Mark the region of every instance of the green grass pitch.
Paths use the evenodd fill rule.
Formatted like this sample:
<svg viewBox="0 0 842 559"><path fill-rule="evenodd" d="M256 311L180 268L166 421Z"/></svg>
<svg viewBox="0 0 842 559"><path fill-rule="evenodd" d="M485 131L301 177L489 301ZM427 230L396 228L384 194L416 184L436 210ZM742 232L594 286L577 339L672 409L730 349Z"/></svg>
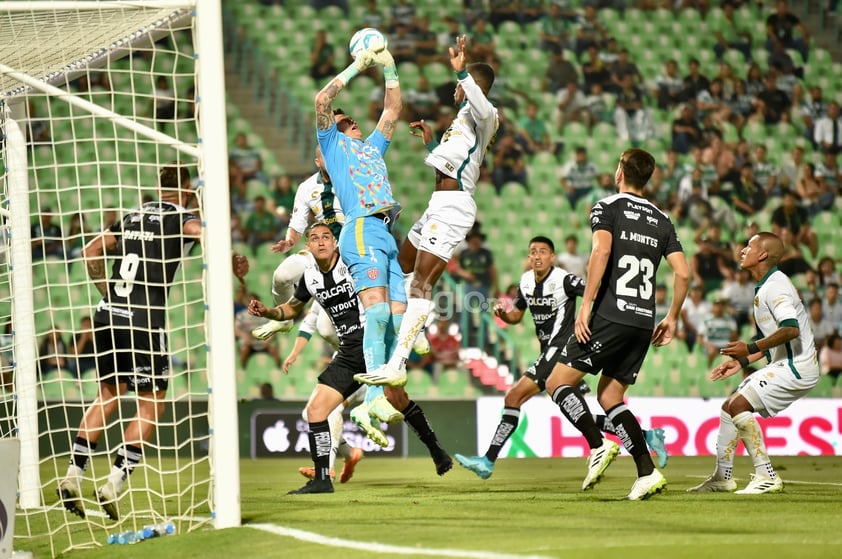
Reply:
<svg viewBox="0 0 842 559"><path fill-rule="evenodd" d="M774 457L773 463L786 483L784 493L776 495L689 494L684 491L712 471L714 457L672 458L664 472L670 482L666 492L643 502L624 502L635 475L632 459L622 456L609 468L601 483L588 493L579 490L585 471L585 459L500 459L492 477L485 482L458 466L439 479L429 459L368 458L359 463L354 478L328 495L286 496L286 492L304 483L296 468L308 464L292 459L241 460L242 528L222 530L205 529L123 546L110 546L66 552L63 556L78 559L164 558L197 559L340 557L471 557L493 559L512 557L596 558L614 556L626 559L730 557L749 558L829 558L842 556L842 457L801 457ZM248 526L271 525L337 539L329 545L256 529ZM18 541L16 547L34 552L36 558L50 556L46 541ZM752 467L747 457L739 457L735 469L740 488L745 485Z"/></svg>

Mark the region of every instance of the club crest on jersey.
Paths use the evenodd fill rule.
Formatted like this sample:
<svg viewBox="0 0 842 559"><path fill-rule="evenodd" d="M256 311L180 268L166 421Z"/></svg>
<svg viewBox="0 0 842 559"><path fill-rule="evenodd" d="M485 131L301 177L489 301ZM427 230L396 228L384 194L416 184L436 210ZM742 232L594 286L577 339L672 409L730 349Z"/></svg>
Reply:
<svg viewBox="0 0 842 559"><path fill-rule="evenodd" d="M379 276L379 271L375 268L371 269L367 272L367 274L368 278L373 281L377 279Z"/></svg>

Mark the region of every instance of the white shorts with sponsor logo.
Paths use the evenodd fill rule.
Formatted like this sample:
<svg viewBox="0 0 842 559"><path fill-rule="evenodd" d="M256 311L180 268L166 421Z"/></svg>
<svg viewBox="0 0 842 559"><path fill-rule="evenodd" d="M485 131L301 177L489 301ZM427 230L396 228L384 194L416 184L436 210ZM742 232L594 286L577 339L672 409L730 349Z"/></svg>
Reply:
<svg viewBox="0 0 842 559"><path fill-rule="evenodd" d="M755 372L741 382L737 390L752 406L756 413L764 417L773 417L786 409L791 404L805 395L816 385L820 377L820 371L817 363L798 364L796 368L798 376L794 373L787 362L774 362Z"/></svg>
<svg viewBox="0 0 842 559"><path fill-rule="evenodd" d="M409 232L407 237L414 247L433 254L445 261L449 261L455 249L465 237L475 221L477 211L476 204L471 194L463 191L435 191L432 196L426 210L422 216L413 226Z"/></svg>

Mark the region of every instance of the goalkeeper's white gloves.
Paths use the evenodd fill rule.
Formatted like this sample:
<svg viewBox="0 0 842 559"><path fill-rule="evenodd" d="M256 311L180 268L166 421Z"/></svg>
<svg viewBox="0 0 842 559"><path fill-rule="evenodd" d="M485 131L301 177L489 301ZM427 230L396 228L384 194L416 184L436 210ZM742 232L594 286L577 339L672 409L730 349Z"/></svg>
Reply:
<svg viewBox="0 0 842 559"><path fill-rule="evenodd" d="M391 66L395 66L395 62L393 57L388 48L385 48L373 54L373 59L374 63L378 64L385 67Z"/></svg>
<svg viewBox="0 0 842 559"><path fill-rule="evenodd" d="M375 64L377 53L370 49L359 51L352 65L358 72L362 72Z"/></svg>

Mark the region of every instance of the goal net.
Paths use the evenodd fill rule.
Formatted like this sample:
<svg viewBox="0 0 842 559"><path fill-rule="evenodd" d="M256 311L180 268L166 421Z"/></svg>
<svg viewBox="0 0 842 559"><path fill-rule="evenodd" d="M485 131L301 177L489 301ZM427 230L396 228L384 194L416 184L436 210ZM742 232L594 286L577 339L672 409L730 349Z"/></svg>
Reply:
<svg viewBox="0 0 842 559"><path fill-rule="evenodd" d="M166 520L173 520L179 533L208 526L226 527L240 524L236 394L234 371L230 232L220 6L218 0L146 1L102 1L0 2L0 229L0 437L18 437L22 444L15 546L54 556L69 549L106 544L107 535ZM82 247L143 203L158 199L158 171L169 164L189 168L196 194L192 203L203 224L201 242L182 258L166 303L168 350L171 357L165 409L117 506L121 519L116 523L103 514L93 492L106 481L126 426L137 412L137 396L131 391L121 398L90 460L81 484L85 519L66 511L56 495L57 484L65 477L82 416L99 391L90 319L102 297L87 273ZM106 277L111 276L111 261L106 260Z"/></svg>

